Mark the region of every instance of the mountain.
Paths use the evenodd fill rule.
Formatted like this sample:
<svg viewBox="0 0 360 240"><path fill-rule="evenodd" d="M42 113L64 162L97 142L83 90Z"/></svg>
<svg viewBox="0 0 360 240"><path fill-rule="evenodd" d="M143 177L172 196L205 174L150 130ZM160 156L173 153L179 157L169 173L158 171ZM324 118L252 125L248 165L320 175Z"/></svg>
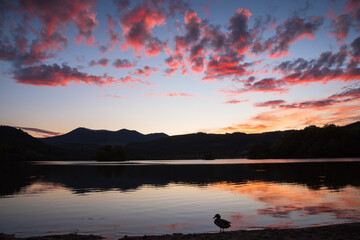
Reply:
<svg viewBox="0 0 360 240"><path fill-rule="evenodd" d="M257 134L234 133L230 134L212 134L200 133L172 136L161 133L144 135L138 132L124 129L118 131L94 130L79 128L61 136L40 139L36 139L19 129L4 126L0 126L0 160L69 160L74 159L78 160L85 159L93 160L96 152L100 146L109 145L123 145L128 159L194 159L237 158L241 157L256 158L313 158L336 157L360 157L360 122L356 122L342 127L329 124L323 127L309 126L301 130L295 130L268 132Z"/></svg>
<svg viewBox="0 0 360 240"><path fill-rule="evenodd" d="M168 137L168 135L161 133L157 133L149 134L145 135L133 130L122 129L118 131L100 130L93 130L81 127L63 135L52 137L44 138L40 138L40 140L48 144L64 149L69 152L74 156L77 156L78 159L94 159L96 152L101 146L110 145L121 145L123 146L130 143L135 142L141 142L150 141L162 138Z"/></svg>
<svg viewBox="0 0 360 240"><path fill-rule="evenodd" d="M203 159L226 158L238 158L242 157L255 158L311 158L334 157L360 157L360 122L356 122L342 127L338 127L332 124L325 125L324 127L309 126L302 130L295 130L268 132L257 134L234 133L232 134L211 134L201 133L173 136L152 141L137 143L131 143L125 146L125 149L129 159Z"/></svg>
<svg viewBox="0 0 360 240"><path fill-rule="evenodd" d="M145 135L133 130L122 129L118 131L100 130L93 130L85 128L78 128L63 135L53 137L43 138L40 139L46 143L54 145L63 144L83 144L103 146L104 145L125 145L129 143L136 142L141 142L155 140L161 138L168 137L168 135L161 133L157 133L149 134Z"/></svg>
<svg viewBox="0 0 360 240"><path fill-rule="evenodd" d="M358 121L353 123L352 123L345 126L343 127L346 128L360 128L360 121Z"/></svg>
<svg viewBox="0 0 360 240"><path fill-rule="evenodd" d="M19 129L13 127L5 126L0 126L0 161L15 161L38 160L54 160L63 158L67 154L63 150L49 145L33 137Z"/></svg>
<svg viewBox="0 0 360 240"><path fill-rule="evenodd" d="M200 133L183 135L173 136L152 141L137 143L131 143L125 146L125 149L129 159L195 159L234 158L244 157L246 154L246 150L251 146L259 142L268 142L281 137L285 132L278 131L276 132L270 132L259 134L247 134L243 133L223 134L212 134Z"/></svg>

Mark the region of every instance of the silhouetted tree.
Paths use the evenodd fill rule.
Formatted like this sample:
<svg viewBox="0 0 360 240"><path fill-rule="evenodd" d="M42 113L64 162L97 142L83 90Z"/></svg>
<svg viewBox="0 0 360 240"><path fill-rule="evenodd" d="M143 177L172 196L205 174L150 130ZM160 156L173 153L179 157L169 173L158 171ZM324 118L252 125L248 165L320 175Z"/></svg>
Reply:
<svg viewBox="0 0 360 240"><path fill-rule="evenodd" d="M290 131L285 134L280 138L269 142L264 142L256 144L249 148L247 154L248 158L314 158L337 157L359 157L360 155L360 130L360 126L355 124L348 125L352 127L339 127L333 124L325 124L322 128L311 125L302 130Z"/></svg>
<svg viewBox="0 0 360 240"><path fill-rule="evenodd" d="M110 145L104 145L106 146L99 147L95 154L95 157L97 161L123 161L127 160L127 156L126 155L125 150L122 146L118 145L114 146Z"/></svg>

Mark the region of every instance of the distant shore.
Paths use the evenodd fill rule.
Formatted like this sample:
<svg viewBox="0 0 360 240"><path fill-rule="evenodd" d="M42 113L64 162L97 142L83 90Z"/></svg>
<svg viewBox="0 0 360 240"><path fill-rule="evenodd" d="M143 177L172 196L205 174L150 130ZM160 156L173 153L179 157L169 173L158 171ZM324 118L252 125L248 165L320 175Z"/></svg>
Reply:
<svg viewBox="0 0 360 240"><path fill-rule="evenodd" d="M213 240L233 240L237 239L246 240L269 239L285 239L302 240L306 239L329 240L329 239L336 240L342 240L359 239L360 233L360 223L348 223L344 224L337 224L325 226L301 228L285 229L275 229L253 230L249 231L245 230L229 231L222 233L212 233L190 234L185 234L177 233L170 235L166 235L154 236L150 235L146 236L130 237L126 236L119 239L125 239L138 240L142 239L151 240L166 240L170 239L177 240L183 239L202 240L208 239ZM52 235L39 237L17 238L12 235L4 234L0 233L0 240L99 240L104 238L100 236L74 234L58 235Z"/></svg>

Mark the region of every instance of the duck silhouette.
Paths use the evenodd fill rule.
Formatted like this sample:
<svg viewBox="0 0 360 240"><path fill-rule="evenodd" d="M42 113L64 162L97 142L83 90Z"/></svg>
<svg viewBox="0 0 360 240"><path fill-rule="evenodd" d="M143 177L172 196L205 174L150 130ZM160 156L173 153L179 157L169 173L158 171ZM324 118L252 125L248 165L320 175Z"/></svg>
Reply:
<svg viewBox="0 0 360 240"><path fill-rule="evenodd" d="M231 222L228 221L224 219L221 219L221 216L218 214L217 214L212 218L216 220L214 220L214 224L218 226L220 229L220 233L222 229L223 231L224 233L224 229L227 228L231 227Z"/></svg>

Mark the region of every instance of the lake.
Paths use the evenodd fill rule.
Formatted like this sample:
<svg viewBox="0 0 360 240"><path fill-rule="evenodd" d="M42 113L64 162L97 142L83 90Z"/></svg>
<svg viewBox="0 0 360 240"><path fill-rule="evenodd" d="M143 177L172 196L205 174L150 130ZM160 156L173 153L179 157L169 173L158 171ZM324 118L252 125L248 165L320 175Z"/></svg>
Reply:
<svg viewBox="0 0 360 240"><path fill-rule="evenodd" d="M232 222L232 230L244 229L283 228L313 226L360 221L360 159L283 160L253 160L239 159L207 161L203 160L163 161L132 161L119 163L109 162L36 162L25 164L1 164L0 213L0 231L20 237L51 234L77 233L102 235L111 240L117 239L125 235L218 232L219 230L213 223L213 217L217 212L224 218Z"/></svg>

